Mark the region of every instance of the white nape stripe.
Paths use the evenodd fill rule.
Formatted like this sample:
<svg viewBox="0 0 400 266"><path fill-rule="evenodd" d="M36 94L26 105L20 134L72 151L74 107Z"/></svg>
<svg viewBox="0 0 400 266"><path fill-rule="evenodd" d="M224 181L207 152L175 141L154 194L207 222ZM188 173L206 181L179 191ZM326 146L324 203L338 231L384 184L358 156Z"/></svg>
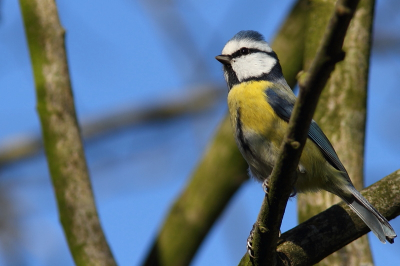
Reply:
<svg viewBox="0 0 400 266"><path fill-rule="evenodd" d="M267 54L263 53L252 53L247 55L236 58L233 59L231 63L232 68L236 74L239 81L240 82L249 78L256 78L261 76L270 72L277 62L277 60Z"/></svg>
<svg viewBox="0 0 400 266"><path fill-rule="evenodd" d="M223 55L230 55L237 51L238 50L243 47L257 49L261 51L268 52L272 52L272 48L269 46L267 42L263 41L256 41L249 39L243 39L239 40L232 40L227 43L223 49L222 52Z"/></svg>

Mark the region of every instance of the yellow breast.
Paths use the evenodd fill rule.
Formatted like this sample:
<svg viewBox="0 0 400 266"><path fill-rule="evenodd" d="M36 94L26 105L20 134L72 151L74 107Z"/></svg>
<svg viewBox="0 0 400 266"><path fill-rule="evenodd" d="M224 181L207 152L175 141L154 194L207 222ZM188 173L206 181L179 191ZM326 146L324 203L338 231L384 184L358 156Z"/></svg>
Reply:
<svg viewBox="0 0 400 266"><path fill-rule="evenodd" d="M234 86L230 91L228 95L228 103L232 124L235 130L236 134L242 134L247 145L251 147L251 154L241 152L258 180L263 180L269 176L270 172L276 161L280 146L287 129L288 123L278 117L268 102L268 98L265 92L268 88L273 88L273 83L266 81L251 81ZM305 168L306 172L301 174L298 179L296 185L297 191L316 190L322 188L328 182L327 178L337 175L339 171L330 166L326 161L319 148L312 140L308 139L302 153L300 160L300 164ZM241 129L237 130L239 124Z"/></svg>
<svg viewBox="0 0 400 266"><path fill-rule="evenodd" d="M280 143L286 130L287 125L285 122L278 118L274 111L267 101L267 96L265 92L267 88L272 86L272 83L267 81L249 81L235 86L231 89L228 95L228 104L233 126L236 126L238 112L240 115L241 124L244 131L252 131L274 142L276 141Z"/></svg>

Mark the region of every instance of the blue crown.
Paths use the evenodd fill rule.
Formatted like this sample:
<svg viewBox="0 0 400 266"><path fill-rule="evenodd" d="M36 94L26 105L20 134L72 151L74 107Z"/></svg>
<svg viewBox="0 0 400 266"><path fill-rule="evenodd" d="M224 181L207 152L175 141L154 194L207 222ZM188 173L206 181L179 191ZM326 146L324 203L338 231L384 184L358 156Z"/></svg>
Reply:
<svg viewBox="0 0 400 266"><path fill-rule="evenodd" d="M255 41L265 41L264 38L259 32L251 30L244 30L239 32L235 35L233 37L231 40L236 40L247 39Z"/></svg>

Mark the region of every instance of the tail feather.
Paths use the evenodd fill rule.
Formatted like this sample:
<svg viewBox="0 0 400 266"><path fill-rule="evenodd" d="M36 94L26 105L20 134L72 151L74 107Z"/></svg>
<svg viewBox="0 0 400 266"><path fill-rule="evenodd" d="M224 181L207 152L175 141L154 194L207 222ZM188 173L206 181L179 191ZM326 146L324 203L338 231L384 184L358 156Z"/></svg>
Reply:
<svg viewBox="0 0 400 266"><path fill-rule="evenodd" d="M386 218L377 211L354 187L349 187L350 192L354 196L354 200L350 201L346 200L348 204L351 208L364 222L379 239L382 243L386 243L387 240L390 243L394 243L394 238L397 236L394 230L389 223Z"/></svg>

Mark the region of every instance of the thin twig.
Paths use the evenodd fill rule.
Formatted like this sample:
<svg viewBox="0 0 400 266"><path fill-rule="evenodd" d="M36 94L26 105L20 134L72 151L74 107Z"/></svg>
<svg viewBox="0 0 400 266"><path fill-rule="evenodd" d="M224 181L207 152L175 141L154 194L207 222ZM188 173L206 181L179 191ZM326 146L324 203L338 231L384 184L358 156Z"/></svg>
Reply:
<svg viewBox="0 0 400 266"><path fill-rule="evenodd" d="M207 110L222 100L226 93L225 87L214 85L203 85L186 91L190 91L190 94L179 97L175 97L172 99L164 99L162 103L149 104L141 107L131 106L114 111L109 111L108 113L92 119L83 119L80 124L82 136L85 141L95 137L104 136L120 129L156 120L172 118L181 115L195 113ZM8 139L0 141L0 167L28 158L37 154L43 149L43 145L40 134L27 133L19 136L14 136Z"/></svg>

